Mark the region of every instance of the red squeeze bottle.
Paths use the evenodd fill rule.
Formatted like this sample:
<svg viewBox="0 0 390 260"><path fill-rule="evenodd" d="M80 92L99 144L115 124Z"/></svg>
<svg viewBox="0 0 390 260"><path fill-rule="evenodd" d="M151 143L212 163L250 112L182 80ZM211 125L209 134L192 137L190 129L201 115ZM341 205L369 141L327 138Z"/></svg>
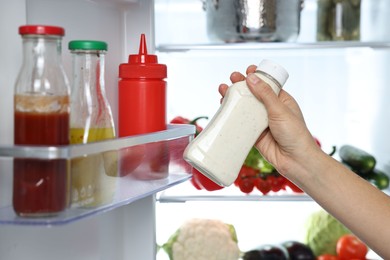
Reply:
<svg viewBox="0 0 390 260"><path fill-rule="evenodd" d="M165 64L159 64L156 55L148 54L147 49L145 34L141 34L139 53L130 55L127 63L120 64L119 69L119 74L118 105L118 136L121 137L160 131L166 129L166 81L163 79L167 78L167 68Z"/></svg>

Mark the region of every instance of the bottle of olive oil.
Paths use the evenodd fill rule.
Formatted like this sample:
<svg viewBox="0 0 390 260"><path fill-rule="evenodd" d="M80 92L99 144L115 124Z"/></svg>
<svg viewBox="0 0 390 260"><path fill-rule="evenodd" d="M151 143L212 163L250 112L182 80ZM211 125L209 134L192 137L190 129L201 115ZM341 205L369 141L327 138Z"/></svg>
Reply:
<svg viewBox="0 0 390 260"><path fill-rule="evenodd" d="M360 41L360 14L361 0L318 0L317 19L317 41Z"/></svg>
<svg viewBox="0 0 390 260"><path fill-rule="evenodd" d="M113 118L110 106L106 97L105 90L104 70L105 68L105 54L107 50L107 46L106 42L85 40L76 40L69 42L69 48L72 54L73 66L73 77L71 97L71 105L70 140L71 144L82 144L116 138ZM90 154L80 157L71 159L72 206L99 206L111 202L114 194L117 180L116 176L118 166L117 151L110 151L102 153Z"/></svg>

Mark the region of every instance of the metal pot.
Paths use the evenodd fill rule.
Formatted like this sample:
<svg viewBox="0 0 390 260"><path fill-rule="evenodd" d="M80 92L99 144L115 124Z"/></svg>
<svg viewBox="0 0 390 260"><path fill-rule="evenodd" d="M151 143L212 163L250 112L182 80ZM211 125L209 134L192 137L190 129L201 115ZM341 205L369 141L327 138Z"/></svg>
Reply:
<svg viewBox="0 0 390 260"><path fill-rule="evenodd" d="M300 27L300 15L303 4L303 0L203 0L203 8L205 9L207 18L207 32L210 39L219 41L230 42L256 41L263 42L282 42L295 41L298 36Z"/></svg>

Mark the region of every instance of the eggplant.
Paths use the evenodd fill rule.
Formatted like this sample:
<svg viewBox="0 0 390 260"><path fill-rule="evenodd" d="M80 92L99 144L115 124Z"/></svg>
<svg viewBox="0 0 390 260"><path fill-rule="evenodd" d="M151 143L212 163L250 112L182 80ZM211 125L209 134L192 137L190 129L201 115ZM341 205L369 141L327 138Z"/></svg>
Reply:
<svg viewBox="0 0 390 260"><path fill-rule="evenodd" d="M244 254L243 259L244 260L288 260L288 254L286 249L281 246L275 245L264 245L260 247L260 248L249 251Z"/></svg>
<svg viewBox="0 0 390 260"><path fill-rule="evenodd" d="M300 242L294 241L287 241L282 244L283 247L288 251L289 259L292 260L315 260L316 258L312 250L306 245Z"/></svg>

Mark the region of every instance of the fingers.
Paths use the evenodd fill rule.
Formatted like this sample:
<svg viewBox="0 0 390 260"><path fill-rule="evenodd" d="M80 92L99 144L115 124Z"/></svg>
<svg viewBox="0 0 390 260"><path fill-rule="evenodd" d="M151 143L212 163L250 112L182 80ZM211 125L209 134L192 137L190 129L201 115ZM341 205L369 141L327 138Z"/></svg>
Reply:
<svg viewBox="0 0 390 260"><path fill-rule="evenodd" d="M244 75L239 72L234 72L230 75L230 79L232 83L234 83L245 80L246 78ZM229 86L226 84L220 84L218 90L222 97L221 100L222 103L223 97L224 97ZM251 65L247 67L246 72L247 75L255 72L257 67L256 65Z"/></svg>
<svg viewBox="0 0 390 260"><path fill-rule="evenodd" d="M257 66L255 65L252 65L248 66L248 67L246 71L247 76L248 75L255 72L257 68Z"/></svg>
<svg viewBox="0 0 390 260"><path fill-rule="evenodd" d="M298 104L294 98L288 93L282 89L279 94L279 100L287 106L291 110L293 114L302 120L304 120L304 117L302 112Z"/></svg>
<svg viewBox="0 0 390 260"><path fill-rule="evenodd" d="M234 72L230 75L230 79L232 83L234 83L245 80L245 76L238 72Z"/></svg>
<svg viewBox="0 0 390 260"><path fill-rule="evenodd" d="M248 86L254 95L260 100L264 103L268 110L273 110L277 108L277 104L284 104L279 108L287 107L293 115L303 120L303 115L299 106L293 97L286 92L282 89L279 94L279 96L263 81L253 74L249 74L247 82Z"/></svg>
<svg viewBox="0 0 390 260"><path fill-rule="evenodd" d="M274 91L263 81L253 74L249 74L246 81L248 86L251 91L258 99L262 101L267 108L273 106L271 105L279 102L278 97Z"/></svg>
<svg viewBox="0 0 390 260"><path fill-rule="evenodd" d="M218 90L222 97L220 101L221 104L223 99L223 98L225 95L229 87L227 84L220 84Z"/></svg>

